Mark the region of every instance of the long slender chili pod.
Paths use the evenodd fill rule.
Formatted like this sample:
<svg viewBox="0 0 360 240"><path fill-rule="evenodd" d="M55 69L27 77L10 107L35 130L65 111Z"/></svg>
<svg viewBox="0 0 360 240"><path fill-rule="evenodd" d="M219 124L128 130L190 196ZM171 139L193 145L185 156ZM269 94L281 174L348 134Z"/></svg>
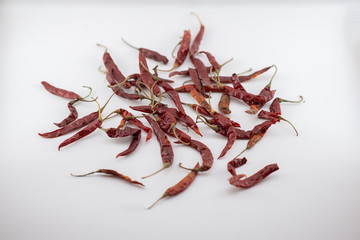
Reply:
<svg viewBox="0 0 360 240"><path fill-rule="evenodd" d="M163 64L167 64L168 62L168 60L166 56L164 56L157 52L146 48L140 48L136 47L129 43L123 38L121 38L123 42L132 48L136 49L143 52L143 53L145 57L153 60L158 62L162 62Z"/></svg>
<svg viewBox="0 0 360 240"><path fill-rule="evenodd" d="M75 107L73 106L74 102L75 101L72 101L68 103L67 106L70 112L70 114L65 119L58 123L53 123L58 127L63 127L71 123L77 119L78 115L78 113Z"/></svg>
<svg viewBox="0 0 360 240"><path fill-rule="evenodd" d="M198 171L191 171L179 182L175 185L167 189L163 195L156 201L150 206L147 208L150 209L158 202L162 199L169 196L174 196L182 192L190 186L190 185L195 179L198 173ZM199 163L197 163L194 168L195 169L199 168Z"/></svg>
<svg viewBox="0 0 360 240"><path fill-rule="evenodd" d="M73 100L82 98L78 94L71 91L70 91L63 89L55 87L47 82L46 81L42 81L41 83L47 91L55 95L65 98Z"/></svg>
<svg viewBox="0 0 360 240"><path fill-rule="evenodd" d="M190 59L194 66L197 72L199 77L205 84L206 85L210 85L212 84L209 76L207 70L206 72L206 68L204 64L199 58L195 58L194 56L191 56Z"/></svg>
<svg viewBox="0 0 360 240"><path fill-rule="evenodd" d="M189 51L189 53L190 57L194 56L198 51L199 50L199 46L203 37L205 28L202 22L197 14L193 12L190 13L195 16L199 22L200 24L200 29L193 42Z"/></svg>
<svg viewBox="0 0 360 240"><path fill-rule="evenodd" d="M142 179L152 176L165 169L171 166L173 162L174 155L173 150L171 144L166 135L162 130L158 123L152 118L148 115L144 115L147 121L148 121L154 132L160 145L161 158L162 158L163 163L163 167L159 170L147 176L141 178L144 178Z"/></svg>
<svg viewBox="0 0 360 240"><path fill-rule="evenodd" d="M153 91L156 97L161 92L159 88L155 82L154 81L151 73L149 72L147 62L145 57L142 51L139 51L139 65L140 75L142 80L145 84L147 87L152 88L153 86Z"/></svg>
<svg viewBox="0 0 360 240"><path fill-rule="evenodd" d="M232 177L229 179L229 183L234 186L241 188L249 188L253 186L258 183L272 173L280 169L276 163L273 164L270 164L266 166L262 169L256 173L251 176L244 179L243 180L244 175L236 175Z"/></svg>
<svg viewBox="0 0 360 240"><path fill-rule="evenodd" d="M167 70L162 70L158 69L158 71L167 72L173 71L175 69L181 66L185 60L187 55L188 55L190 47L191 35L191 34L190 30L185 30L182 38L180 47L177 53L177 56L173 65L171 69Z"/></svg>
<svg viewBox="0 0 360 240"><path fill-rule="evenodd" d="M61 136L78 129L88 125L93 122L98 118L98 112L96 111L76 120L70 124L66 126L51 132L43 133L38 133L41 137L48 138L55 138Z"/></svg>
<svg viewBox="0 0 360 240"><path fill-rule="evenodd" d="M213 163L213 156L211 150L204 144L199 141L191 139L190 142L189 146L193 148L198 151L201 155L202 159L202 165L199 167L191 169L185 167L184 168L180 162L179 165L180 167L188 170L197 171L204 172L202 171L207 171L212 167Z"/></svg>
<svg viewBox="0 0 360 240"><path fill-rule="evenodd" d="M127 182L143 186L145 185L140 182L132 180L131 178L118 172L114 170L108 169L100 169L96 171L95 171L85 174L78 175L74 174L70 174L75 177L82 177L90 175L97 173L100 173L109 175L122 179L126 180Z"/></svg>

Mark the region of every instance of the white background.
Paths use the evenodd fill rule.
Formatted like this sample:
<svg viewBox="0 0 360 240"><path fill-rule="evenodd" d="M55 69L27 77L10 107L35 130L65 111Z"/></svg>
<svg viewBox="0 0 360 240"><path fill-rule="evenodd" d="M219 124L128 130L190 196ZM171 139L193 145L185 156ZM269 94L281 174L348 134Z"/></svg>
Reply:
<svg viewBox="0 0 360 240"><path fill-rule="evenodd" d="M359 93L360 33L360 8L354 3L318 3L290 4L279 2L268 4L261 2L243 4L227 1L193 4L189 2L168 4L164 1L129 3L107 1L100 3L46 3L36 2L32 4L0 2L0 99L1 113L0 136L0 239L8 240L37 239L209 239L358 239L360 215ZM138 46L156 50L168 56L185 29L190 29L194 37L200 27L190 11L197 12L205 25L205 34L200 49L212 52L220 63L235 57L224 69L223 75L242 71L250 67L257 70L275 63L279 69L272 86L280 98L294 99L303 94L305 102L301 104L282 104L283 116L291 121L299 131L298 138L288 123L281 122L271 128L260 143L244 154L249 162L237 171L250 175L269 163L277 162L281 169L251 189L243 190L231 186L227 180L230 176L226 169L226 163L246 146L246 141L237 141L223 160L215 160L213 168L209 172L201 173L189 189L175 197L164 199L151 210L145 209L188 172L176 166L180 162L190 167L202 159L197 152L185 146L174 145L175 158L173 167L143 181L146 187L137 187L117 179L98 176L83 178L72 178L69 173L84 173L102 168L111 168L137 179L162 167L158 144L155 138L146 143L144 133L138 150L126 157L116 160L115 155L125 149L130 139L108 139L101 130L59 151L56 146L66 138L44 139L36 134L56 129L53 124L68 115L66 101L46 92L39 82L43 81L87 95L83 85L92 86L102 105L110 94L104 75L97 70L102 64L103 50L94 43L101 43L107 46L114 59L125 75L138 71L137 52L122 43L121 37ZM201 138L190 132L191 136L206 143L217 158L227 140L201 124L201 130L205 137ZM245 130L262 121L244 113L246 106L235 99L231 104L231 118L241 123ZM250 91L257 94L273 75L271 70L260 77L243 85ZM115 97L103 114L111 112L115 108L142 104ZM96 109L95 103L82 103L77 105L80 117ZM115 126L121 118L105 123L106 127ZM182 93L181 98L186 102L194 101ZM175 78L177 87L183 82L183 78ZM212 104L216 107L217 94L213 94ZM194 116L193 110L186 108L189 115ZM182 69L191 65L188 60Z"/></svg>

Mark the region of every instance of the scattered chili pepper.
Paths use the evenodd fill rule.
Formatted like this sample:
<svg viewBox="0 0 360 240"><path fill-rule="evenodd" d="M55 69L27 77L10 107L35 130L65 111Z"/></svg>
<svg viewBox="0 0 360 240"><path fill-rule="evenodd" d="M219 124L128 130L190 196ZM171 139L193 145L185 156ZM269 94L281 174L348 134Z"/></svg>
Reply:
<svg viewBox="0 0 360 240"><path fill-rule="evenodd" d="M208 112L212 115L215 114L216 111L214 110L206 100L195 88L192 88L189 92L192 97Z"/></svg>
<svg viewBox="0 0 360 240"><path fill-rule="evenodd" d="M161 71L168 72L172 71L177 68L181 66L185 60L190 48L191 34L190 30L185 30L182 38L180 47L177 53L177 56L173 65L171 69L167 70L158 70Z"/></svg>
<svg viewBox="0 0 360 240"><path fill-rule="evenodd" d="M202 51L198 53L204 53L207 57L212 67L212 71L214 71L218 73L219 73L221 68L220 64L216 61L215 57L209 52L205 51Z"/></svg>
<svg viewBox="0 0 360 240"><path fill-rule="evenodd" d="M169 84L161 79L158 78L158 85L163 88L166 93L167 93L174 103L175 105L182 114L186 114L184 109L181 103L181 102L180 98L176 90Z"/></svg>
<svg viewBox="0 0 360 240"><path fill-rule="evenodd" d="M299 103L303 101L303 97L302 96L298 96L301 98L299 100L295 101L288 100L280 98L278 98L278 97L274 99L269 108L272 113L276 114L281 115L281 110L280 103L283 102L295 103Z"/></svg>
<svg viewBox="0 0 360 240"><path fill-rule="evenodd" d="M163 64L167 64L168 62L168 61L167 57L162 55L155 51L147 49L148 48L139 48L132 45L122 38L121 38L123 42L129 46L142 52L146 58L148 58L158 62L162 62Z"/></svg>
<svg viewBox="0 0 360 240"><path fill-rule="evenodd" d="M189 68L189 72L191 79L191 80L194 84L195 88L204 96L207 96L205 92L204 86L202 84L201 80L200 80L196 70L193 68Z"/></svg>
<svg viewBox="0 0 360 240"><path fill-rule="evenodd" d="M39 135L45 138L55 138L66 134L70 132L78 129L88 125L93 122L98 118L98 112L96 111L76 120L70 124L66 126L59 129L55 130L51 132L43 133L39 133Z"/></svg>
<svg viewBox="0 0 360 240"><path fill-rule="evenodd" d="M262 169L253 175L244 179L241 179L245 176L243 175L236 175L230 178L229 181L231 185L242 188L249 188L253 186L272 173L278 170L279 168L277 164L275 163L276 164L271 164L266 166Z"/></svg>
<svg viewBox="0 0 360 240"><path fill-rule="evenodd" d="M75 177L82 177L90 175L97 173L101 173L111 175L115 177L117 177L125 180L131 183L139 185L144 186L141 182L135 181L131 179L131 178L120 173L114 170L108 169L100 169L96 171L95 171L85 174L78 175L72 174L71 175Z"/></svg>
<svg viewBox="0 0 360 240"><path fill-rule="evenodd" d="M190 186L190 185L195 179L197 175L198 171L191 171L179 182L175 185L167 189L161 198L160 198L151 205L151 206L147 208L150 209L159 201L164 198L168 196L174 196L182 192ZM197 169L199 167L199 163L197 163L194 168L195 169Z"/></svg>
<svg viewBox="0 0 360 240"><path fill-rule="evenodd" d="M147 63L146 59L142 51L139 51L139 63L140 75L142 80L148 88L153 88L153 92L155 96L158 96L160 93L161 92L159 88L156 83L157 82L154 82L153 78L148 69L149 69Z"/></svg>
<svg viewBox="0 0 360 240"><path fill-rule="evenodd" d="M198 74L199 78L203 81L205 85L211 85L211 82L209 77L204 64L201 60L192 56L191 55L190 59L194 66Z"/></svg>
<svg viewBox="0 0 360 240"><path fill-rule="evenodd" d="M53 123L58 127L63 127L71 123L77 119L78 115L78 113L75 107L73 106L74 102L75 101L72 101L68 103L67 106L70 112L70 114L63 120L59 123Z"/></svg>
<svg viewBox="0 0 360 240"><path fill-rule="evenodd" d="M229 109L230 100L230 96L226 93L222 93L218 106L220 112L222 112L224 114L230 114L231 112L230 107Z"/></svg>
<svg viewBox="0 0 360 240"><path fill-rule="evenodd" d="M191 139L189 142L190 142L189 146L193 147L196 150L201 154L202 160L202 166L200 167L195 168L191 169L183 167L180 162L179 166L185 169L191 170L194 171L201 171L199 172L207 171L212 167L213 163L213 156L211 150L204 144L199 141ZM174 142L177 143L179 142Z"/></svg>
<svg viewBox="0 0 360 240"><path fill-rule="evenodd" d="M127 121L136 126L140 128L146 132L147 132L147 134L146 141L150 140L152 136L152 132L151 128L148 127L144 125L143 124L140 120L136 119L133 114L124 109L121 108L114 112L121 114L120 115L123 117L124 121Z"/></svg>
<svg viewBox="0 0 360 240"><path fill-rule="evenodd" d="M246 91L244 87L243 87L241 83L238 75L236 74L232 74L231 79L231 83L232 83L234 88L239 90Z"/></svg>
<svg viewBox="0 0 360 240"><path fill-rule="evenodd" d="M227 168L231 175L236 176L236 171L235 169L243 165L247 162L247 160L244 156L244 158L236 158L228 162L227 167Z"/></svg>
<svg viewBox="0 0 360 240"><path fill-rule="evenodd" d="M171 166L173 162L174 153L170 142L165 134L162 130L159 125L154 119L147 115L144 115L147 121L148 121L152 128L155 134L160 145L161 156L162 158L163 163L163 167L159 170L154 173L144 177L142 178L146 178L152 176L157 173Z"/></svg>
<svg viewBox="0 0 360 240"><path fill-rule="evenodd" d="M261 110L258 115L258 118L270 120L276 121L280 122L278 121L282 120L288 123L292 126L296 133L296 136L298 136L298 132L291 122L279 115L274 113L263 110Z"/></svg>
<svg viewBox="0 0 360 240"><path fill-rule="evenodd" d="M63 89L55 87L47 82L46 81L42 81L41 83L47 91L55 95L65 98L73 100L82 98L78 94L71 91L70 91Z"/></svg>
<svg viewBox="0 0 360 240"><path fill-rule="evenodd" d="M200 24L200 29L193 42L190 49L189 54L191 58L193 56L198 52L199 46L203 37L205 28L199 17L196 13L192 12L191 14L195 15Z"/></svg>

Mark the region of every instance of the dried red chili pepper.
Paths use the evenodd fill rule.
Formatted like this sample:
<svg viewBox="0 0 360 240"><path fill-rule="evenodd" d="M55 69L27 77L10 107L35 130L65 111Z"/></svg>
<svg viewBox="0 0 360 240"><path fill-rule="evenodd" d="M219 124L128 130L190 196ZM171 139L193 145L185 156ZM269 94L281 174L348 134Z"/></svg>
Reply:
<svg viewBox="0 0 360 240"><path fill-rule="evenodd" d="M96 171L95 171L85 174L78 175L72 174L71 175L75 177L82 177L90 175L97 173L101 173L114 176L125 180L131 183L143 186L145 185L140 182L132 180L131 178L120 173L114 170L108 169L100 169Z"/></svg>
<svg viewBox="0 0 360 240"><path fill-rule="evenodd" d="M73 100L82 98L78 94L71 91L70 91L63 89L55 87L47 82L46 81L42 81L41 83L47 91L55 95L65 98Z"/></svg>
<svg viewBox="0 0 360 240"><path fill-rule="evenodd" d="M189 185L193 182L197 175L198 171L192 171L188 173L182 180L172 187L168 188L162 196L161 198L160 198L151 205L151 206L147 208L150 209L159 201L164 198L168 196L174 196L182 192L189 187ZM199 167L199 163L197 163L194 168L195 169Z"/></svg>
<svg viewBox="0 0 360 240"><path fill-rule="evenodd" d="M76 120L70 124L62 128L55 130L51 132L43 133L37 133L41 136L45 138L55 138L66 134L70 132L78 129L88 125L93 122L98 118L98 112L94 112Z"/></svg>
<svg viewBox="0 0 360 240"><path fill-rule="evenodd" d="M171 166L173 162L174 155L172 147L170 142L165 134L162 130L159 125L154 119L147 115L144 115L146 119L152 127L153 131L155 134L160 145L161 156L162 158L163 163L163 167L159 170L154 173L147 176L142 178L144 178L149 177Z"/></svg>
<svg viewBox="0 0 360 240"><path fill-rule="evenodd" d="M216 71L214 72L219 73L221 69L221 68L220 64L216 61L215 57L209 52L205 51L202 51L198 53L204 53L207 57L207 58L212 66L211 72L212 71Z"/></svg>
<svg viewBox="0 0 360 240"><path fill-rule="evenodd" d="M188 145L192 147L196 150L201 154L202 160L202 166L195 168L191 169L183 167L180 162L179 166L185 169L191 170L194 171L201 171L199 172L207 171L212 167L213 163L213 156L211 150L204 144L196 140L191 139L189 142L190 144ZM178 143L180 142L176 142L174 143Z"/></svg>
<svg viewBox="0 0 360 240"><path fill-rule="evenodd" d="M159 78L157 80L158 85L163 88L166 93L167 93L174 103L175 105L182 114L186 114L184 109L181 103L180 97L179 96L177 92L171 85Z"/></svg>
<svg viewBox="0 0 360 240"><path fill-rule="evenodd" d="M204 86L202 84L201 80L200 80L196 70L193 68L189 68L189 72L191 79L191 80L194 84L195 88L204 96L206 97L207 96L205 92Z"/></svg>
<svg viewBox="0 0 360 240"><path fill-rule="evenodd" d="M177 56L173 65L171 69L167 70L160 70L158 71L169 72L181 66L185 60L190 48L191 34L190 30L185 30L182 38L180 47L177 53Z"/></svg>
<svg viewBox="0 0 360 240"><path fill-rule="evenodd" d="M148 127L144 125L143 124L140 120L136 119L133 114L124 109L121 108L114 112L118 113L123 117L124 121L127 121L136 126L140 128L146 132L147 132L147 134L146 141L150 140L152 136L152 132L151 128ZM121 127L120 125L119 127Z"/></svg>
<svg viewBox="0 0 360 240"><path fill-rule="evenodd" d="M242 188L249 188L253 186L272 173L278 170L279 168L277 164L275 163L276 164L271 164L266 166L262 169L253 175L244 179L241 179L245 176L243 175L237 175L230 178L229 181L231 185Z"/></svg>
<svg viewBox="0 0 360 240"><path fill-rule="evenodd" d="M231 79L231 83L232 83L234 88L239 90L246 91L244 87L243 87L241 83L238 75L236 74L232 74Z"/></svg>
<svg viewBox="0 0 360 240"><path fill-rule="evenodd" d="M139 66L140 74L141 78L144 83L149 89L152 88L155 96L158 96L161 92L159 88L156 83L155 83L151 74L148 69L149 69L147 63L146 59L142 51L139 51Z"/></svg>
<svg viewBox="0 0 360 240"><path fill-rule="evenodd" d="M208 112L212 115L215 114L216 111L214 110L206 100L195 88L191 88L191 90L189 92L192 97Z"/></svg>
<svg viewBox="0 0 360 240"><path fill-rule="evenodd" d="M297 136L298 136L298 132L291 122L279 115L274 113L263 110L261 110L258 115L258 118L263 119L271 120L275 121L280 122L280 120L282 120L288 123L292 126L295 131Z"/></svg>
<svg viewBox="0 0 360 240"><path fill-rule="evenodd" d="M200 24L200 29L193 42L190 49L189 54L191 58L193 56L198 52L199 46L203 37L205 28L203 24L200 19L196 13L192 12L191 14L195 15Z"/></svg>
<svg viewBox="0 0 360 240"><path fill-rule="evenodd" d="M234 176L236 176L236 171L235 169L243 165L247 162L247 160L244 156L244 158L236 158L228 162L227 167L228 171Z"/></svg>
<svg viewBox="0 0 360 240"><path fill-rule="evenodd" d="M280 98L275 98L271 104L269 108L270 110L270 112L280 115L281 115L281 110L280 103L283 102L295 103L299 103L303 101L303 97L302 96L298 96L300 97L300 100L295 101L287 100Z"/></svg>
<svg viewBox="0 0 360 240"><path fill-rule="evenodd" d="M153 60L158 62L162 62L163 64L167 64L168 62L168 60L166 56L164 56L157 52L152 50L150 50L146 48L139 48L132 45L126 41L122 38L121 38L123 42L127 44L129 46L140 51L142 51L145 57Z"/></svg>
<svg viewBox="0 0 360 240"><path fill-rule="evenodd" d="M67 106L70 112L70 114L63 120L59 123L53 123L58 127L63 127L71 123L77 119L78 115L78 113L75 107L73 106L74 102L75 101L72 101L68 103Z"/></svg>
<svg viewBox="0 0 360 240"><path fill-rule="evenodd" d="M156 120L159 125L164 132L170 136L178 139L179 141L180 142L188 146L191 139L191 138L189 135L178 129L177 129L173 123L169 123L163 118L156 118Z"/></svg>
<svg viewBox="0 0 360 240"><path fill-rule="evenodd" d="M205 85L211 85L211 83L210 79L208 75L208 73L204 64L201 60L192 56L191 55L190 59L194 66L198 74L198 77L203 81Z"/></svg>
<svg viewBox="0 0 360 240"><path fill-rule="evenodd" d="M230 114L231 112L231 110L229 108L230 100L230 96L226 93L222 93L222 96L221 97L218 105L219 111L223 113L224 114Z"/></svg>

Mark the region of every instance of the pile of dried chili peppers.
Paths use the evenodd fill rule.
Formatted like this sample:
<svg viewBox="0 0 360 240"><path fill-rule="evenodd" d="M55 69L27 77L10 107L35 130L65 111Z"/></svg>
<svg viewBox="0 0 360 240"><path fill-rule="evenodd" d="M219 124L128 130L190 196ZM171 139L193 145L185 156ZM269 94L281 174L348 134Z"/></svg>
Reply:
<svg viewBox="0 0 360 240"><path fill-rule="evenodd" d="M150 140L154 134L159 145L163 166L144 178L149 177L172 166L174 162L174 153L171 139L177 139L174 143L188 146L198 151L201 157L201 164L197 163L193 168L184 167L179 162L179 166L190 171L186 176L175 185L167 189L164 194L159 200L168 196L174 196L185 190L195 179L199 172L209 171L214 163L214 158L210 148L203 143L194 139L188 134L178 128L179 123L184 125L198 135L202 136L197 123L203 123L219 134L227 138L227 142L217 159L223 158L231 148L236 140L247 140L247 146L240 154L228 162L227 167L231 177L228 183L239 188L250 188L279 168L276 163L267 165L253 175L247 178L245 174L237 174L236 169L245 164L248 159L239 157L243 152L252 148L262 139L270 127L282 120L292 124L282 116L280 103L285 102L300 103L302 99L292 101L283 99L278 97L274 98L275 91L270 87L278 68L274 65L269 66L248 75L236 74L229 76L222 75L221 71L225 64L219 64L214 56L208 51L199 51L200 45L204 35L205 28L198 16L194 13L200 24L200 28L192 42L190 30L184 30L173 65L167 70L159 70L156 65L153 69L149 68L148 60L164 64L169 63L167 57L155 51L144 48L134 47L123 39L126 44L138 50L138 62L139 72L131 74L125 77L116 64L105 46L97 44L105 49L103 56L103 63L106 70L100 70L105 73L108 87L113 92L104 106L100 106L96 98L91 97L91 87L88 96L82 97L77 93L56 87L44 81L40 82L48 92L68 100L67 107L70 111L69 115L59 122L54 124L59 128L53 131L38 134L45 138L54 138L69 134L75 133L60 143L58 150L68 145L72 144L96 131L102 130L110 138L131 137L130 144L126 150L116 155L118 157L127 155L135 151L141 141L142 130L146 133L146 141ZM250 108L245 113L255 115L265 121L249 130L242 129L239 123L226 116L231 113L230 104L231 99L238 99ZM270 70L274 68L274 73L269 82L259 93L249 93L242 84ZM113 95L142 103L140 105L128 106L134 112L124 109L123 105L106 116L101 115ZM80 177L98 173L105 174L120 178L134 184L144 186L142 183L111 169L101 169L85 174L72 176ZM98 106L97 110L79 118L75 105L81 102L96 102ZM171 85L174 81L160 77L159 73L166 74L170 78L174 76L183 76L186 80L182 86L175 88ZM103 128L103 122L119 115L121 119L118 125L111 128ZM211 93L222 93L217 110L210 105ZM197 103L182 103L179 93L189 93ZM189 107L188 111L194 111L197 116L195 120L186 113L184 106ZM175 107L170 107L164 102L165 94ZM188 56L192 65L186 68L183 64ZM263 109L266 103L271 103L268 110ZM180 66L186 70L177 71Z"/></svg>

